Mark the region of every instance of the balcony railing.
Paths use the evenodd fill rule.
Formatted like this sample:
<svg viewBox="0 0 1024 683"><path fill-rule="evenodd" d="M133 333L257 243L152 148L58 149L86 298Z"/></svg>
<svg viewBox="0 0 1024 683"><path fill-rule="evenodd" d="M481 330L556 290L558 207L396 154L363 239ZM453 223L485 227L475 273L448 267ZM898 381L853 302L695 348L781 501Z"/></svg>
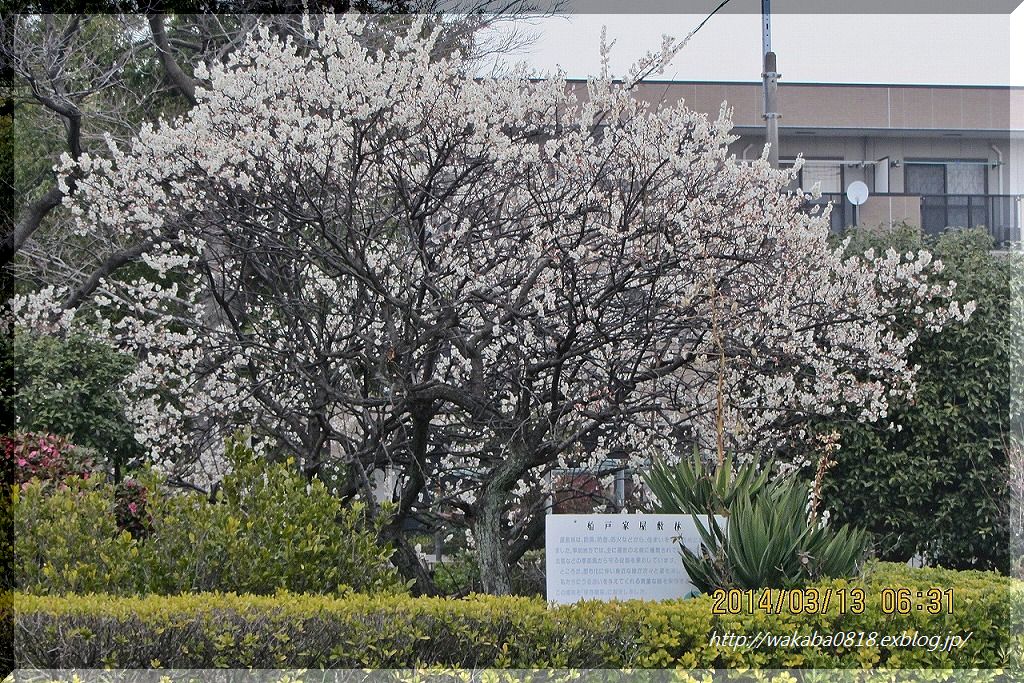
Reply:
<svg viewBox="0 0 1024 683"><path fill-rule="evenodd" d="M982 195L948 194L919 195L892 193L872 194L863 206L854 207L842 193L825 193L817 203L832 202L832 231L838 231L856 224L871 225L879 223L904 221L918 225L928 234L937 234L948 228L986 228L999 249L1022 241L1022 210L1024 206L1024 195Z"/></svg>

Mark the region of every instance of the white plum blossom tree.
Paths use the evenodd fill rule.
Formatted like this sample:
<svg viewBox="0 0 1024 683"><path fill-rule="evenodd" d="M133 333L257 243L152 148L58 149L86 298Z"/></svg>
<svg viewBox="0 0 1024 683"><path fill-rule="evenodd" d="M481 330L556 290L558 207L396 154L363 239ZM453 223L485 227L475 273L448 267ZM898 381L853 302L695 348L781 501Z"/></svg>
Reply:
<svg viewBox="0 0 1024 683"><path fill-rule="evenodd" d="M390 529L401 568L427 592L431 583L400 531L409 517L472 530L487 591L510 592L508 567L541 533L545 476L557 468L590 467L615 454L636 467L653 455L675 453L681 441L763 455L798 440L808 416L845 412L862 421L885 415L890 398L913 392L913 372L905 357L918 332L895 325L899 309L932 301L935 328L971 313L951 298L953 286L925 285L925 275L942 267L926 253L846 255L828 242L828 217L805 210L807 195L786 190L796 173L729 157L729 111L712 120L677 103L649 104L631 95L636 82L679 50L671 41L618 82L605 72L580 90L557 75L538 81L522 70L499 79L478 79L458 53L437 57L436 34L419 21L398 32L388 52L367 50L358 39L363 19L330 15L301 42L260 34L221 65L197 66L196 107L180 119L144 129L126 146L111 143L108 155L66 159L61 171L78 189L66 202L84 232L103 225L146 245L141 276L103 275L85 297L54 289L14 303L23 324L86 325L140 360L127 384L138 433L156 457L183 467L239 426L250 426L269 448L295 454L308 475L332 472L341 494L371 496L374 470L398 470L398 515ZM83 299L74 317L51 310Z"/></svg>

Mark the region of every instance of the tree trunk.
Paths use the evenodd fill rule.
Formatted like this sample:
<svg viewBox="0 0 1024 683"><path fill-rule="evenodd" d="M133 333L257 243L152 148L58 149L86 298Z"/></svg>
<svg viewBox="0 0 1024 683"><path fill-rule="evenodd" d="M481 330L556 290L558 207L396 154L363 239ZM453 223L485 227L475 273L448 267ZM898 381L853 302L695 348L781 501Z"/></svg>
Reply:
<svg viewBox="0 0 1024 683"><path fill-rule="evenodd" d="M413 592L417 595L437 595L438 591L432 577L420 561L415 550L404 533L403 524L410 514L423 489L424 483L423 473L428 441L429 425L433 413L431 404L427 404L412 412L413 422L413 432L410 444L413 458L413 466L408 469L408 479L399 496L398 505L394 517L382 532L385 539L391 542L395 550L392 560L404 577L415 581Z"/></svg>
<svg viewBox="0 0 1024 683"><path fill-rule="evenodd" d="M389 543L396 549L391 559L404 578L415 582L412 588L412 594L419 596L432 596L440 594L432 577L420 561L415 551L408 542L401 531L401 522L397 520L382 531L381 540Z"/></svg>
<svg viewBox="0 0 1024 683"><path fill-rule="evenodd" d="M504 541L501 534L502 524L501 520L505 497L501 491L492 490L489 486L479 500L473 525L473 530L478 556L478 561L483 588L486 593L494 595L510 595L512 591L509 563Z"/></svg>
<svg viewBox="0 0 1024 683"><path fill-rule="evenodd" d="M508 595L512 593L510 570L510 554L502 517L511 491L522 474L527 468L534 445L531 439L521 437L514 443L509 443L506 457L490 471L487 481L480 493L473 511L472 527L477 546L478 561L483 587L487 594Z"/></svg>

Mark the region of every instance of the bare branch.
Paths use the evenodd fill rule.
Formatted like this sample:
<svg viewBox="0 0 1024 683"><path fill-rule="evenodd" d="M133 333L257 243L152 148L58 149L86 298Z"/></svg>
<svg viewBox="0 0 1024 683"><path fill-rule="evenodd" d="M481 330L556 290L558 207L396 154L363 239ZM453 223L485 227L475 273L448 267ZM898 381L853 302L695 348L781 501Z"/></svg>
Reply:
<svg viewBox="0 0 1024 683"><path fill-rule="evenodd" d="M60 204L63 195L57 187L53 187L42 197L27 207L23 212L22 218L15 226L13 231L5 237L0 247L0 265L7 264L35 231L39 228L43 220L50 211Z"/></svg>
<svg viewBox="0 0 1024 683"><path fill-rule="evenodd" d="M180 67L174 59L168 40L164 24L165 14L151 14L148 19L154 44L157 50L160 61L167 75L177 88L194 107L196 103L195 90L195 82Z"/></svg>
<svg viewBox="0 0 1024 683"><path fill-rule="evenodd" d="M95 291L104 278L108 276L121 267L136 260L141 255L154 245L156 238L145 241L111 255L82 282L69 293L63 304L64 309L70 309L78 306Z"/></svg>

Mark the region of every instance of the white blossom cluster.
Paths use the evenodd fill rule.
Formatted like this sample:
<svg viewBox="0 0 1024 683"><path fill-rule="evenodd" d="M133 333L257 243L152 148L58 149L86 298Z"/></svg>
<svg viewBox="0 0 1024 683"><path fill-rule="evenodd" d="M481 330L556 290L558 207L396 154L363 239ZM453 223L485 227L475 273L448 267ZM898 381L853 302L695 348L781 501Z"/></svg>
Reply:
<svg viewBox="0 0 1024 683"><path fill-rule="evenodd" d="M387 51L367 51L358 37L369 28L363 18L331 15L302 42L261 33L223 64L196 65L198 105L181 119L144 128L126 149L110 144L109 156L66 159L59 170L77 177L77 190L64 199L83 233L100 224L156 245L142 259L154 276L129 282L110 277L95 308L111 342L140 360L128 383L138 436L160 460L191 463L236 426L249 426L310 466L338 458L369 483L371 471L392 465L405 473L398 486L430 493L434 512L456 515L499 501L526 505L553 469L591 466L623 453L632 466L674 450L682 432L712 448L724 433L730 447L761 454L797 437L805 416L841 412L869 421L885 416L891 399L913 391L914 370L905 359L919 332L896 325L902 310L926 311L931 328L969 317L973 305L952 301L953 285L925 284L942 266L925 253L849 256L828 244L828 213L805 212L806 195L784 191L797 170L772 170L766 159L743 165L726 151L733 137L727 108L714 121L679 104L652 104L632 96L635 79L675 53L669 43L619 82L606 72L577 93L560 75L533 81L524 69L499 79L478 79L460 55L435 56L435 36L421 20L396 33ZM24 324L54 324L43 312L61 293L42 292L15 303L15 313Z"/></svg>

